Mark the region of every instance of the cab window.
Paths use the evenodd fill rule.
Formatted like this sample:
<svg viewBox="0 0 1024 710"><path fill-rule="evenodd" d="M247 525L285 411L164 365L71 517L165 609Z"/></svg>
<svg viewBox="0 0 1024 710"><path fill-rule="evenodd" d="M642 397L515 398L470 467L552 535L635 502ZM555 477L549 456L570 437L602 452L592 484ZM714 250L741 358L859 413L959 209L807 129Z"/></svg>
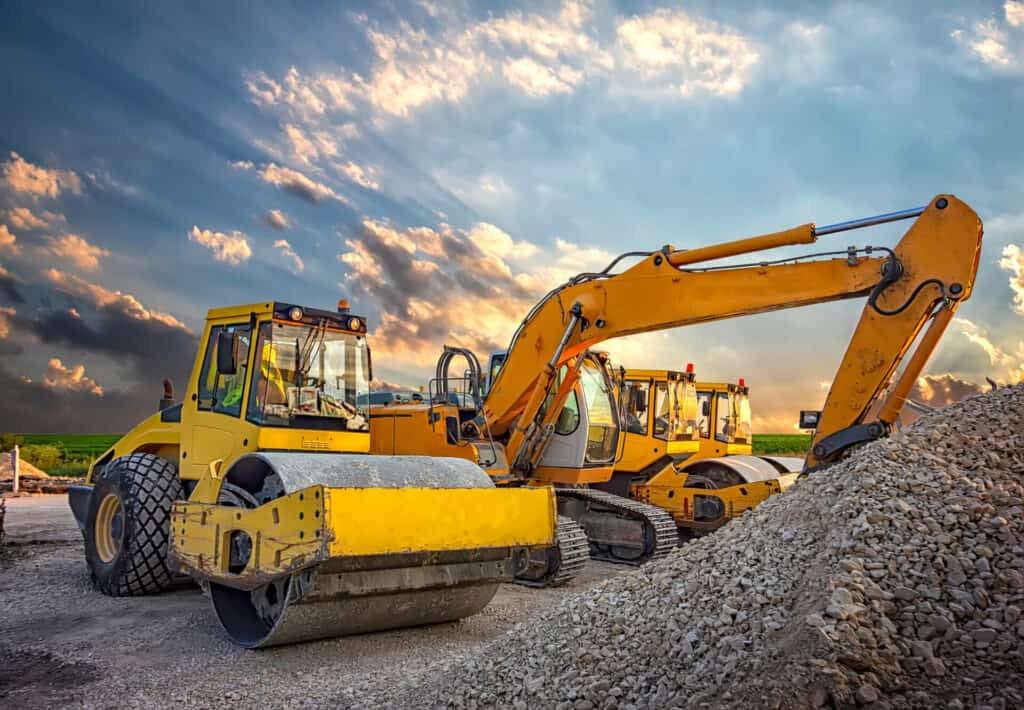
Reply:
<svg viewBox="0 0 1024 710"><path fill-rule="evenodd" d="M242 396L246 379L248 360L250 333L249 324L218 326L211 328L209 341L200 375L197 409L234 416L240 416L242 405ZM238 364L236 373L231 375L219 375L216 368L218 335L223 331L239 333Z"/></svg>
<svg viewBox="0 0 1024 710"><path fill-rule="evenodd" d="M668 384L664 382L658 382L656 388L655 415L654 433L657 438L664 439L668 439L671 415L668 388Z"/></svg>
<svg viewBox="0 0 1024 710"><path fill-rule="evenodd" d="M735 425L732 414L732 410L729 399L729 394L723 392L717 394L717 411L716 432L715 436L716 440L727 443L730 442L735 435Z"/></svg>
<svg viewBox="0 0 1024 710"><path fill-rule="evenodd" d="M625 415L625 426L627 433L646 435L648 431L649 409L650 402L649 395L650 386L649 382L633 381L625 381L623 389L623 400L626 404Z"/></svg>
<svg viewBox="0 0 1024 710"><path fill-rule="evenodd" d="M699 391L697 394L697 405L698 427L701 438L706 439L710 438L710 419L712 414L711 409L711 392L707 391Z"/></svg>

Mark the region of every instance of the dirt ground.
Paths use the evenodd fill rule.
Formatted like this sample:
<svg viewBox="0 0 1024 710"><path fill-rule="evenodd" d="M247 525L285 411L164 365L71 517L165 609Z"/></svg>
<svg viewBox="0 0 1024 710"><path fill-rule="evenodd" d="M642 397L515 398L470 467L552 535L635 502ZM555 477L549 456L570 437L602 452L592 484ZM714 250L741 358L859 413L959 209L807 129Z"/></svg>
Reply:
<svg viewBox="0 0 1024 710"><path fill-rule="evenodd" d="M623 568L594 562L571 585L550 591L503 585L490 605L480 614L459 622L322 641L259 651L246 651L225 640L207 600L196 587L143 598L109 598L91 589L85 564L82 540L64 496L38 496L7 499L7 544L0 554L0 706L28 709L63 705L73 707L216 707L228 704L241 707L313 707L346 705L350 689L420 672L435 660L458 657L460 653L491 640L537 611L602 580L626 572Z"/></svg>

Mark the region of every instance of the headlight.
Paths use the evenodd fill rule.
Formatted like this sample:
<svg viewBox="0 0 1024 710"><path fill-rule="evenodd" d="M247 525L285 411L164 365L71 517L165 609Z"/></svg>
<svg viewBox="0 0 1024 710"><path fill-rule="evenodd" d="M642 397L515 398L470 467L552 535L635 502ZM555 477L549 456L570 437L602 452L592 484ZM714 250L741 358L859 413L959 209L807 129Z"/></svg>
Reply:
<svg viewBox="0 0 1024 710"><path fill-rule="evenodd" d="M299 307L292 307L288 313L289 319L296 321L301 321L303 317L303 310Z"/></svg>
<svg viewBox="0 0 1024 710"><path fill-rule="evenodd" d="M362 322L357 318L351 318L349 322L349 326L350 330L357 331L362 329Z"/></svg>

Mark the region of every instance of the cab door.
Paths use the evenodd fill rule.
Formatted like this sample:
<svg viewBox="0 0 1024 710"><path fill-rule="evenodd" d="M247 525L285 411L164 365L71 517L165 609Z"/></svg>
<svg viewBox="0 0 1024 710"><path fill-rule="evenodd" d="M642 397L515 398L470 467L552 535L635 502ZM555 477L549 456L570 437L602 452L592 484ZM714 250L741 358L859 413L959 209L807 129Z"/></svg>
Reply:
<svg viewBox="0 0 1024 710"><path fill-rule="evenodd" d="M242 418L248 390L251 331L250 323L233 324L212 326L209 332L204 355L193 391L189 393L182 415L182 449L179 469L183 478L198 479L203 475L211 462L220 459L229 461L243 452L246 431L251 428ZM235 373L224 375L217 372L217 356L218 340L221 332L238 333L237 369Z"/></svg>
<svg viewBox="0 0 1024 710"><path fill-rule="evenodd" d="M624 380L620 394L623 415L622 432L622 452L619 460L616 464L616 469L624 471L638 471L644 468L653 460L660 456L658 440L651 436L652 427L656 424L651 398L654 389L652 380Z"/></svg>

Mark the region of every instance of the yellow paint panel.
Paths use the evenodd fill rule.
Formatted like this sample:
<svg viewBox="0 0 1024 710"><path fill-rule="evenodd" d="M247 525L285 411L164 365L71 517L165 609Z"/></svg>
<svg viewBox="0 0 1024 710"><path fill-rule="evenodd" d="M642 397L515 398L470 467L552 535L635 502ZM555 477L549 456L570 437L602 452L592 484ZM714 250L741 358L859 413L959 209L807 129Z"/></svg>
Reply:
<svg viewBox="0 0 1024 710"><path fill-rule="evenodd" d="M314 452L323 451L347 453L368 453L370 449L370 436L368 432L331 431L327 430L302 430L283 427L267 427L258 429L256 449L265 450L308 451Z"/></svg>
<svg viewBox="0 0 1024 710"><path fill-rule="evenodd" d="M330 547L330 556L380 554L519 546L548 546L554 543L555 509L553 490L549 488L528 488L436 489L414 488L384 489L375 488L353 489L326 489L325 512L333 537Z"/></svg>

